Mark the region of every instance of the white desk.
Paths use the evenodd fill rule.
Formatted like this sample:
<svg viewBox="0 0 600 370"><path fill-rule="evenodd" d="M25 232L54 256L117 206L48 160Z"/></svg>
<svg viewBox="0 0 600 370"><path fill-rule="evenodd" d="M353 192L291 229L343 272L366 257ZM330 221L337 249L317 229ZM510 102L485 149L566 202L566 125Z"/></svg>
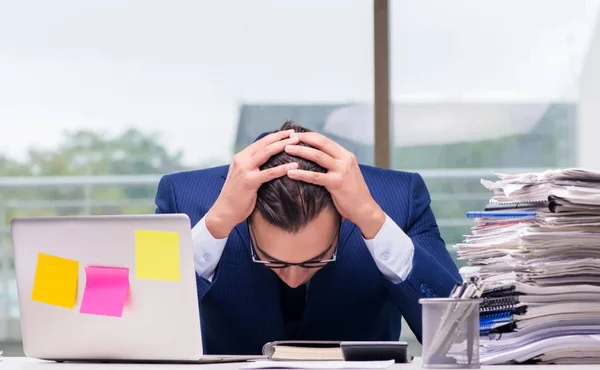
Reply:
<svg viewBox="0 0 600 370"><path fill-rule="evenodd" d="M195 369L200 368L208 370L236 370L243 367L244 363L212 364L197 365L191 364L183 364L179 365L167 364L107 364L85 363L59 363L42 361L20 357L5 357L0 363L0 370L81 370L102 370L123 369L130 370L153 369ZM482 366L483 369L498 370L584 370L600 369L600 365L520 365L513 366L503 365L495 366ZM412 363L406 364L395 364L387 370L414 370L421 369L421 358L416 358Z"/></svg>

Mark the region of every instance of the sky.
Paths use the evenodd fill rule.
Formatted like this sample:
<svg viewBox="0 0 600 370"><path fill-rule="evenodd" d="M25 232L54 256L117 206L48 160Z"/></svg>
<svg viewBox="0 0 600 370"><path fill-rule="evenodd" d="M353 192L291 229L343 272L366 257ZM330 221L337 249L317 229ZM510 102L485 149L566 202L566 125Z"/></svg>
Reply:
<svg viewBox="0 0 600 370"><path fill-rule="evenodd" d="M187 165L228 161L232 154L240 103L320 103L371 102L373 89L372 0L311 0L195 1L123 0L83 1L74 0L26 1L0 1L0 153L23 159L30 147L55 148L66 130L89 129L115 133L132 126L153 133L171 151L184 150ZM578 100L578 78L598 16L598 0L486 0L391 0L391 90L393 102L428 101L527 101Z"/></svg>

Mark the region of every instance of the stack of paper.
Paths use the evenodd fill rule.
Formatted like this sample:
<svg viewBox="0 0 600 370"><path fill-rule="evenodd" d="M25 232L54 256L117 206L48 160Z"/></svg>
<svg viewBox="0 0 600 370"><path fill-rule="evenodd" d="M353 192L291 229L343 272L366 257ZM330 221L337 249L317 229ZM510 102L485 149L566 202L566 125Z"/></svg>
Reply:
<svg viewBox="0 0 600 370"><path fill-rule="evenodd" d="M464 278L481 277L486 287L480 307L481 360L485 365L512 362L537 361L545 363L600 363L600 172L577 169L567 169L516 175L499 174L497 181L482 180L482 184L494 193L486 209L481 212L469 212L467 216L474 219L475 225L463 243L457 244L459 259L467 260L467 265L460 270Z"/></svg>

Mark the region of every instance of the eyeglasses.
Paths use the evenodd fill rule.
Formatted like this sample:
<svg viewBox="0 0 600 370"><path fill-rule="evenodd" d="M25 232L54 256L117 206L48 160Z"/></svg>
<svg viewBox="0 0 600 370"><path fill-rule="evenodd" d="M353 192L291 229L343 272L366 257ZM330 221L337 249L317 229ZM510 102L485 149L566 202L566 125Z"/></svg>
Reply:
<svg viewBox="0 0 600 370"><path fill-rule="evenodd" d="M254 237L249 221L248 223L249 233L251 236L250 241L252 257L253 262L272 269L282 269L291 266L297 266L305 268L319 268L336 261L337 253L337 239L341 228L338 228L333 241L325 251L320 255L324 255L335 246L335 249L332 255L329 259L322 259L318 258L298 263L284 262L271 257L266 253L253 241ZM257 255L256 250L260 251L264 255L270 260L261 260L259 256Z"/></svg>

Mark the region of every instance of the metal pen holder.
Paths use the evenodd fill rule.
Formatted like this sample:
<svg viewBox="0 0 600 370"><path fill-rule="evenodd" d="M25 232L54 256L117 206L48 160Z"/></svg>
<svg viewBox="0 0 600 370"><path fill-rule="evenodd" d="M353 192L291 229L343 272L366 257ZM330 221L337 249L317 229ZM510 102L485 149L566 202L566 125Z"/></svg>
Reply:
<svg viewBox="0 0 600 370"><path fill-rule="evenodd" d="M424 298L419 300L422 305L422 348L423 368L441 368L450 369L467 368L471 369L480 368L479 355L479 306L481 299L451 298Z"/></svg>

